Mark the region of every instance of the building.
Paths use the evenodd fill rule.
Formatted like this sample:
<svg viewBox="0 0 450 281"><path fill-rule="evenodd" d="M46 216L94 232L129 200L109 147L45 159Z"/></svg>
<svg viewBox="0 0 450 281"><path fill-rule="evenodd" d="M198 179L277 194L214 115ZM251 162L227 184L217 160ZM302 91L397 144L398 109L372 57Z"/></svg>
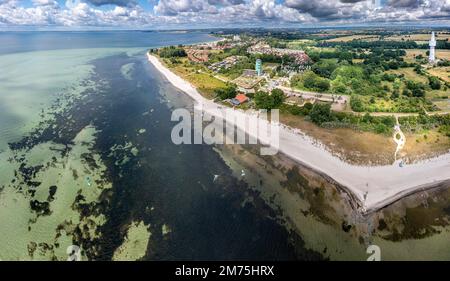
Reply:
<svg viewBox="0 0 450 281"><path fill-rule="evenodd" d="M252 46L247 49L248 53L253 54L265 54L274 55L280 57L287 56L292 57L297 65L307 65L310 63L310 59L306 53L302 50L289 49L273 48L272 48L268 45L262 42L258 42L258 43Z"/></svg>
<svg viewBox="0 0 450 281"><path fill-rule="evenodd" d="M231 104L236 106L246 102L248 101L248 97L244 94L239 94L234 98L230 100Z"/></svg>
<svg viewBox="0 0 450 281"><path fill-rule="evenodd" d="M208 61L209 59L209 51L207 50L202 49L186 48L185 50L187 54L189 60L193 62L199 63L203 63Z"/></svg>
<svg viewBox="0 0 450 281"><path fill-rule="evenodd" d="M435 51L436 43L435 34L436 33L432 32L431 38L429 42L430 49L429 54L429 62L430 64L434 64L436 60L435 55Z"/></svg>
<svg viewBox="0 0 450 281"><path fill-rule="evenodd" d="M256 60L255 69L257 76L261 76L262 74L262 63L261 59L258 59Z"/></svg>
<svg viewBox="0 0 450 281"><path fill-rule="evenodd" d="M209 66L208 68L216 72L220 71L222 69L227 69L237 64L237 63L245 57L242 56L230 56L219 62L214 63Z"/></svg>

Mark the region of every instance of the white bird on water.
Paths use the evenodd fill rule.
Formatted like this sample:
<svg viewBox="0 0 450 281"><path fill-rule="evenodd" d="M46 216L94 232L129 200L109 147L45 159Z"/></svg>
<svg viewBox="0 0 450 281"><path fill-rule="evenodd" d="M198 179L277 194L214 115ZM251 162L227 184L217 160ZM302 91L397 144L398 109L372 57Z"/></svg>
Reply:
<svg viewBox="0 0 450 281"><path fill-rule="evenodd" d="M215 182L219 176L220 175L214 175L213 182Z"/></svg>
<svg viewBox="0 0 450 281"><path fill-rule="evenodd" d="M242 168L241 173L241 177L244 177L246 175L244 170Z"/></svg>

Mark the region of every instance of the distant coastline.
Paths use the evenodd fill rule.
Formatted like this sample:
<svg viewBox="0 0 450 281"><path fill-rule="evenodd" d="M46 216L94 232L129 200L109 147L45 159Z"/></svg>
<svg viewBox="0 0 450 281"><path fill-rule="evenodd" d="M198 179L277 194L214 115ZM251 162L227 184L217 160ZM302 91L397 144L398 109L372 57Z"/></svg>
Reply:
<svg viewBox="0 0 450 281"><path fill-rule="evenodd" d="M378 210L416 192L438 187L450 186L450 152L434 158L401 167L397 165L373 166L357 166L345 162L333 155L314 139L302 133L283 125L280 129L280 151L284 154L303 165L310 168L332 180L351 193L351 197L356 199L362 213L370 213ZM158 58L147 53L148 60L170 83L190 96L198 104L202 104L205 110L214 114L214 110L219 108L219 105L203 97L191 84L175 74L161 63ZM247 114L242 111L235 110L236 115Z"/></svg>

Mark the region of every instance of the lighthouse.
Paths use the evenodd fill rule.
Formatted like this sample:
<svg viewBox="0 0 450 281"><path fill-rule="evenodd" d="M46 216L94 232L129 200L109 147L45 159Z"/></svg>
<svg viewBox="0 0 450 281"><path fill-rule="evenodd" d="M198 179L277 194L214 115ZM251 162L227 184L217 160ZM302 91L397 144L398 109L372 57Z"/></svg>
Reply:
<svg viewBox="0 0 450 281"><path fill-rule="evenodd" d="M431 38L429 42L430 49L429 52L429 62L430 64L434 64L436 59L435 58L435 51L436 43L435 34L436 33L432 32Z"/></svg>

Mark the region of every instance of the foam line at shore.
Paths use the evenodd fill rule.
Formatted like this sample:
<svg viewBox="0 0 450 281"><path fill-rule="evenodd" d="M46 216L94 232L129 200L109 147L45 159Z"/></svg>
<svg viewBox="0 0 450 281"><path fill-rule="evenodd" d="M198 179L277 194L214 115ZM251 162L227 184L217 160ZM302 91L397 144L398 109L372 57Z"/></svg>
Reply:
<svg viewBox="0 0 450 281"><path fill-rule="evenodd" d="M442 185L450 185L450 152L434 158L401 167L397 165L373 166L359 166L350 164L331 154L321 143L298 130L294 130L286 126L280 126L280 132L279 151L302 164L330 177L338 183L346 188L358 198L363 212L370 212L381 208L405 196L415 192ZM201 104L204 111L213 114L220 111L221 106L203 97L191 84L175 74L163 65L155 56L147 54L149 62L173 85L193 98L197 104ZM246 113L240 110L234 110L235 116L227 114L227 118L238 118Z"/></svg>

